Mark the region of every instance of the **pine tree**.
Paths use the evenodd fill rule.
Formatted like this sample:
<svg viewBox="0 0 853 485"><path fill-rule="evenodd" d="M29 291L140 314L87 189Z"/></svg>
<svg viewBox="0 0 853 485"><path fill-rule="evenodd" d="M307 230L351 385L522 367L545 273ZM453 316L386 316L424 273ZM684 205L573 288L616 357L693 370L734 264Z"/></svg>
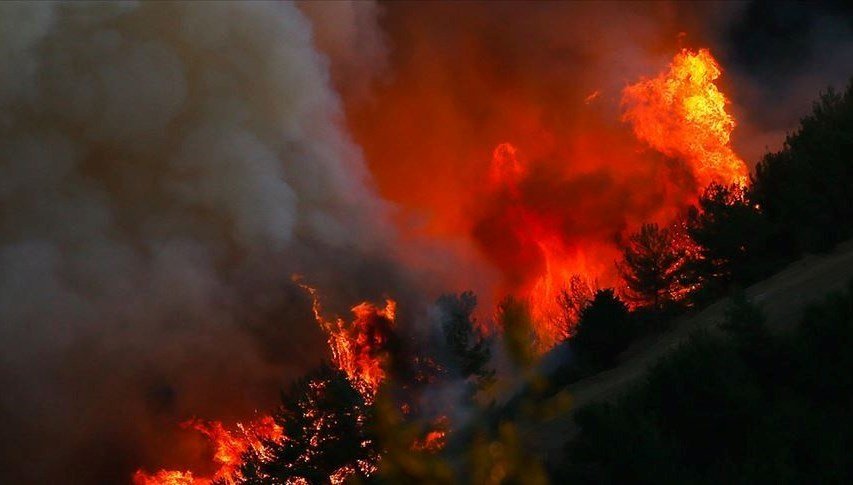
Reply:
<svg viewBox="0 0 853 485"><path fill-rule="evenodd" d="M638 232L630 235L626 244L622 248L623 260L617 266L627 286L626 297L639 305L659 311L674 302L682 300L690 290L688 267L689 256L687 238L671 228L661 228L656 224L644 224Z"/></svg>
<svg viewBox="0 0 853 485"><path fill-rule="evenodd" d="M372 410L363 397L352 385L343 372L324 364L319 369L294 383L289 392L282 396L282 403L274 417L276 423L283 428L284 437L281 441L265 443L265 449L261 451L252 449L245 458L241 473L246 484L290 483L302 479L310 483L327 483L332 475L336 473L363 475L363 471L359 465L374 466L377 460L376 441L371 434L370 427Z"/></svg>
<svg viewBox="0 0 853 485"><path fill-rule="evenodd" d="M453 365L464 379L474 375L481 385L488 384L495 372L485 367L491 358L490 342L478 331L473 313L477 304L477 299L473 292L468 291L457 295L445 295L439 298L437 303L440 313L440 323Z"/></svg>
<svg viewBox="0 0 853 485"><path fill-rule="evenodd" d="M572 348L576 350L585 358L599 365L609 365L616 356L626 348L635 335L635 329L631 320L628 308L616 295L613 289L605 289L597 291L592 302L581 311L576 334L571 341Z"/></svg>

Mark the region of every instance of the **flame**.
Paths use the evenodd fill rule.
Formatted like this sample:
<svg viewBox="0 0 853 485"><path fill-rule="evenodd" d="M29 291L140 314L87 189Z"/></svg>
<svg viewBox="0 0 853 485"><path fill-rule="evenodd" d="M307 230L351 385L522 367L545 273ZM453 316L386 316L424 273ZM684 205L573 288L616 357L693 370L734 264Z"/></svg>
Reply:
<svg viewBox="0 0 853 485"><path fill-rule="evenodd" d="M328 335L328 343L332 353L334 365L346 373L355 388L370 402L386 376L385 368L388 358L386 348L390 334L396 320L396 301L387 298L383 309L369 302L363 302L351 308L354 318L349 324L340 317L330 320L323 318L319 295L317 289L300 282L300 277L296 274L292 279L310 294L312 301L312 308L316 321Z"/></svg>
<svg viewBox="0 0 853 485"><path fill-rule="evenodd" d="M219 467L211 477L195 477L191 471L160 470L153 474L149 474L142 470L137 470L133 477L133 485L208 485L214 482L224 483L229 485L237 483L239 479L239 469L243 463L243 456L250 448L262 456L266 450L265 441L279 441L283 439L283 429L277 425L272 417L265 415L246 425L238 423L235 430L229 430L220 421L208 421L193 419L181 423L181 427L195 430L204 435L214 447L213 462Z"/></svg>
<svg viewBox="0 0 853 485"><path fill-rule="evenodd" d="M433 429L429 430L423 438L415 441L410 448L415 451L421 451L433 453L441 450L445 447L449 424L449 418L446 416L439 416L432 424Z"/></svg>
<svg viewBox="0 0 853 485"><path fill-rule="evenodd" d="M522 274L520 280L510 285L510 290L529 300L539 350L544 351L571 335L578 316L577 305L569 308L559 302L571 289L573 277L586 286L585 294L600 281L609 285L618 285L612 265L620 257L615 244L600 235L588 238L581 232L573 234L575 224L584 225L609 209L590 205L588 214L560 206L558 201L543 201L540 193L551 180L566 176L564 172L547 165L551 160L526 161L513 143L501 143L493 150L489 176L490 195L498 202L500 214L491 216L510 240L513 254L496 252L500 264L516 266ZM640 220L610 229L613 234L625 234L644 221L669 226L680 208L694 200L705 186L713 182L728 184L745 184L748 173L746 166L730 147L730 135L735 126L735 120L726 110L727 99L714 83L721 74L720 68L707 49L695 52L684 50L676 54L667 71L654 78L642 80L623 91L624 120L630 122L636 138L667 156L679 159L697 182L661 203L659 212L645 216L653 220ZM680 185L671 174L667 180L633 181L633 195L641 194L640 184ZM532 176L540 169L550 169L547 178ZM544 192L556 196L566 193L566 188ZM585 100L588 104L601 94L596 90ZM581 154L571 162L582 163L585 155ZM502 244L501 239L492 237L490 243ZM635 164L644 160L634 156Z"/></svg>
<svg viewBox="0 0 853 485"><path fill-rule="evenodd" d="M500 143L493 152L490 181L494 192L505 191L508 202L504 209L504 225L525 252L533 253L542 264L540 273L517 290L529 300L537 339L537 347L544 351L571 335L576 319L567 320L559 304L560 295L565 291L570 291L571 281L582 281L586 284L607 273L608 269L596 252L599 247L591 241L583 245L573 244L563 235L550 215L527 205L520 194L520 186L530 171L528 163L519 156L518 149L510 143Z"/></svg>
<svg viewBox="0 0 853 485"><path fill-rule="evenodd" d="M700 49L696 52L685 49L675 56L667 71L651 79L645 79L624 89L622 102L626 108L624 119L632 124L637 137L665 155L686 160L691 166L700 188L704 188L712 182L745 184L748 176L747 166L733 151L730 145L730 136L736 125L734 118L726 111L727 99L714 83L721 76L721 69L708 49Z"/></svg>
<svg viewBox="0 0 853 485"><path fill-rule="evenodd" d="M396 302L388 298L383 309L365 301L351 308L354 319L349 324L340 317L330 321L323 317L318 291L312 287L300 282L301 278L295 274L292 279L310 294L312 301L312 308L316 321L329 336L328 341L335 365L345 373L352 384L364 397L366 402L371 403L379 386L386 378L387 353L386 348L391 330L394 325L396 316ZM276 424L272 416L263 416L245 426L238 423L235 430L229 430L220 421L188 420L180 425L185 428L191 428L206 436L214 448L213 460L219 469L210 477L195 477L192 471L160 470L152 474L138 469L133 477L133 485L208 485L215 483L236 484L240 479L240 468L243 464L245 453L251 449L262 458L269 453L264 442L285 440L282 427ZM358 469L367 475L376 471L375 461L358 460L353 464L337 469L328 479L334 484L342 483ZM314 390L326 385L322 382L314 382L310 384ZM319 433L312 440L321 440Z"/></svg>
<svg viewBox="0 0 853 485"><path fill-rule="evenodd" d="M601 94L601 90L596 90L591 93L585 97L584 102L586 105L590 104L594 102L599 98Z"/></svg>
<svg viewBox="0 0 853 485"><path fill-rule="evenodd" d="M398 184L402 171L411 176L412 166L399 164L399 154L389 151L386 170L377 171L396 201L410 207L429 204L435 214L426 233L436 237L464 235L474 241L476 249L505 273L497 292L514 293L529 300L539 349L544 351L572 334L578 311L599 281L606 286L617 286L614 262L620 257L614 239L647 221L669 226L682 206L693 201L710 182L743 184L747 182L748 169L730 146L730 136L737 123L726 110L727 99L715 84L722 71L708 49L684 50L676 54L666 72L626 87L622 93L623 120L630 123L631 131L613 117L612 124L603 119L602 105L610 98L597 89L583 99L585 118L561 128L544 127L536 111L522 101L512 104L510 120L518 128L509 130L520 143L499 143L493 150L489 166L463 163L473 154L504 138L502 125L487 137L473 137L450 122L438 132L460 142L456 144L430 143L431 151L414 158L431 171L439 164L449 180L458 175L457 170L477 171L476 176L461 177L457 190L436 190L436 175L414 176L409 184ZM388 298L383 307L366 301L351 307L352 320L324 318L318 290L293 278L311 296L314 318L327 335L333 361L370 404L380 386L388 377L388 346L396 320L396 302ZM219 468L211 477L197 477L190 471L161 470L151 475L139 469L132 479L136 485L207 485L216 480L233 483L238 479L243 454L251 448L263 454L263 439L283 439L282 430L267 416L255 424L229 431L221 423L192 420L185 425L203 433L214 445L213 460ZM672 175L650 165L656 161L636 152L633 137L659 152L682 162L696 183L687 185ZM411 446L417 450L437 450L444 446L447 428L437 424ZM357 462L339 469L329 478L332 483L341 483L356 470L375 471L375 462ZM390 137L384 131L372 141L384 148L391 139L406 139L405 149L409 151L408 136ZM485 216L468 212L474 199L486 199ZM589 177L603 189L590 189L585 177ZM464 183L479 184L474 192ZM426 186L415 192L418 182ZM453 271L464 279L464 271ZM543 191L541 185L554 182ZM562 147L555 141L566 139ZM486 163L488 156L477 156Z"/></svg>
<svg viewBox="0 0 853 485"><path fill-rule="evenodd" d="M171 471L167 470L161 470L153 474L148 474L141 470L137 470L133 477L132 481L134 485L205 485L210 484L213 480L206 478L194 478L192 472Z"/></svg>

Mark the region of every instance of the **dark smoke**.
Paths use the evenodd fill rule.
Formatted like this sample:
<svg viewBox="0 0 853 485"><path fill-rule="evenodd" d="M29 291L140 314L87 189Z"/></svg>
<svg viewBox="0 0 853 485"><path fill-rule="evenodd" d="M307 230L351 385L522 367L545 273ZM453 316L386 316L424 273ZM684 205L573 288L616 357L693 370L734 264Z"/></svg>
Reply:
<svg viewBox="0 0 853 485"><path fill-rule="evenodd" d="M322 333L315 327L307 297L289 279L298 272L322 291L330 310L344 312L351 303L405 288L405 276L393 261L394 232L388 222L389 207L375 195L359 149L344 131L341 104L331 85L327 59L315 47L311 23L290 3L42 3L1 3L0 8L0 321L0 408L3 436L0 483L120 483L138 466L159 467L163 458L186 465L203 452L178 431L177 422L193 415L227 420L246 417L275 403L278 390L328 354ZM326 14L327 32L342 28L369 37L370 11L368 17Z"/></svg>

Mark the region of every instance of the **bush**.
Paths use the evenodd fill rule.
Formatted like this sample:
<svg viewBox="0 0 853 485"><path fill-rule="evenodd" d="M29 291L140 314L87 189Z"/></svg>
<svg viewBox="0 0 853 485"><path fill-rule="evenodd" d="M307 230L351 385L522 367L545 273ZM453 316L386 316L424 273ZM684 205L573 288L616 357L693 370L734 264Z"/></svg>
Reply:
<svg viewBox="0 0 853 485"><path fill-rule="evenodd" d="M596 292L592 302L581 311L574 338L570 341L573 348L580 357L598 366L606 366L612 364L618 354L625 350L637 333L627 307L615 294L613 289L605 289Z"/></svg>
<svg viewBox="0 0 853 485"><path fill-rule="evenodd" d="M555 478L563 482L608 483L849 483L853 478L853 458L848 451L853 445L853 379L850 372L853 361L849 350L853 340L853 286L847 294L830 296L825 303L810 309L793 336L775 337L766 332L761 314L742 298L735 302L728 317L729 336L698 334L654 367L646 380L614 404L595 404L575 413L581 433L567 448L564 462L557 467Z"/></svg>

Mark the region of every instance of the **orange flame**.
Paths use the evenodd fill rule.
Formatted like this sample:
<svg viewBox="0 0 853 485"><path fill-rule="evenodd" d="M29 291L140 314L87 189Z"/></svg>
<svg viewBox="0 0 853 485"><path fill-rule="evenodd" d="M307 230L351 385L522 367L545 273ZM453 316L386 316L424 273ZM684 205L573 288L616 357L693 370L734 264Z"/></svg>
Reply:
<svg viewBox="0 0 853 485"><path fill-rule="evenodd" d="M299 283L300 277L294 275L293 280L309 293L312 299L312 306L315 318L320 327L328 333L328 341L335 365L346 373L353 386L370 402L386 376L385 368L388 358L386 348L391 330L395 324L396 312L396 301L387 298L384 309L368 302L363 302L351 308L354 318L349 324L339 317L329 321L323 317L318 291L314 288L303 283Z"/></svg>
<svg viewBox="0 0 853 485"><path fill-rule="evenodd" d="M726 112L727 99L714 83L721 75L720 67L707 48L695 52L685 49L676 55L669 67L669 71L626 87L623 93L623 103L626 109L624 119L632 124L636 136L665 155L686 160L690 165L701 189L713 182L727 184L736 183L743 184L747 182L748 171L746 165L733 151L730 145L730 136L736 124L732 116Z"/></svg>
<svg viewBox="0 0 853 485"><path fill-rule="evenodd" d="M493 191L505 190L511 202L505 215L508 227L523 246L536 252L543 263L542 273L520 290L529 300L539 349L545 351L572 333L574 321L566 321L558 305L558 298L564 290L570 290L570 281L579 280L589 285L588 279L607 271L599 260L590 257L588 251L597 249L591 244L583 247L571 247L548 216L526 205L520 198L518 187L529 172L526 162L519 157L517 148L509 143L502 143L495 148L492 159L491 180Z"/></svg>
<svg viewBox="0 0 853 485"><path fill-rule="evenodd" d="M266 449L264 441L279 441L283 439L283 429L275 423L271 416L263 416L246 425L238 423L235 430L229 430L219 421L205 421L194 418L180 424L184 428L191 428L205 435L214 448L213 460L220 468L210 477L195 477L191 471L160 470L152 475L142 470L137 470L133 478L134 485L208 485L216 481L234 485L239 479L239 469L243 463L243 456L250 448L262 455Z"/></svg>
<svg viewBox="0 0 853 485"><path fill-rule="evenodd" d="M573 228L568 223L595 216L595 212L566 216L567 209L535 199L539 180L530 179L535 167L528 165L514 145L503 143L494 148L490 171L491 190L504 200L501 211L502 229L510 232L515 245L514 263L527 271L523 281L515 283L511 289L529 300L539 350L544 351L571 335L577 319L577 308L564 308L560 301L571 288L574 277L590 289L599 281L614 285L613 263L620 256L612 241L567 235ZM748 174L747 167L730 147L730 136L736 122L726 110L727 99L714 83L721 74L720 68L707 49L696 52L684 50L676 54L667 72L627 87L623 93L624 119L630 122L636 137L661 153L681 160L695 179L696 185L684 191L682 197L669 202L675 210L657 215L654 221L667 226L678 211L679 204L686 204L711 182L745 184ZM611 229L616 233L632 229L628 225ZM595 100L599 95L596 91L586 101Z"/></svg>
<svg viewBox="0 0 853 485"><path fill-rule="evenodd" d="M189 471L185 472L177 471L161 470L153 474L148 474L141 470L137 470L133 477L133 485L208 485L213 481L208 478L194 478L192 472Z"/></svg>
<svg viewBox="0 0 853 485"><path fill-rule="evenodd" d="M429 430L423 438L415 441L412 445L412 450L433 453L441 450L445 447L449 425L449 418L446 416L439 416L432 424L433 429Z"/></svg>

